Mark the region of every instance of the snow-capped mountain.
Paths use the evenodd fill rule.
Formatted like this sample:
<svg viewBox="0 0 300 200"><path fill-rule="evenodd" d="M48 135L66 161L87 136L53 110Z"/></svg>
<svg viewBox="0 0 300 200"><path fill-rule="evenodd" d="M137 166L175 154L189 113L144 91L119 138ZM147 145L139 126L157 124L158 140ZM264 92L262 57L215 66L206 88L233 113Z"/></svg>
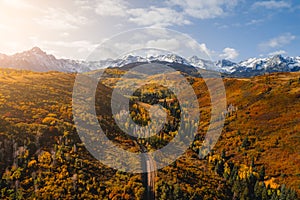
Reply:
<svg viewBox="0 0 300 200"><path fill-rule="evenodd" d="M162 62L163 60L163 62L176 63L184 65L190 65L190 62L187 60L179 56L172 54L168 54L166 55L152 56L147 58L148 62L153 62L158 61Z"/></svg>
<svg viewBox="0 0 300 200"><path fill-rule="evenodd" d="M232 66L231 70L232 68L231 74L239 75L243 75L246 76L248 72L249 76L253 75L257 75L262 74L268 72L287 72L300 71L300 57L284 57L281 55L276 55L271 57L265 58L251 58L236 64Z"/></svg>
<svg viewBox="0 0 300 200"><path fill-rule="evenodd" d="M216 67L219 67L215 65L216 64L211 61L202 59L201 59L196 56L193 56L188 59L190 64L190 65L203 69L218 71L221 71L221 69Z"/></svg>
<svg viewBox="0 0 300 200"><path fill-rule="evenodd" d="M5 68L23 69L41 72L51 71L72 72L86 72L99 69L111 67L119 67L124 66L131 63L138 63L136 62L145 63L159 61L174 63L179 63L185 65L189 65L188 61L178 56L170 54L171 55L166 55L152 56L144 58L139 56L126 55L120 59L113 60L111 59L95 61L81 61L66 59L58 59L53 56L48 54L37 47L35 47L30 50L15 54L11 56L8 56L4 54L0 54L0 67Z"/></svg>
<svg viewBox="0 0 300 200"><path fill-rule="evenodd" d="M110 59L97 61L79 61L67 59L58 59L53 56L46 53L36 46L30 50L10 56L4 54L0 54L0 67L8 68L21 69L43 72L50 71L73 72L85 72L111 67L121 67L133 63L165 62L171 64L179 64L183 66L195 67L207 70L215 71L236 76L250 76L262 74L269 72L283 72L300 71L300 57L284 57L280 55L276 55L272 57L262 58L251 58L237 63L227 60L221 60L214 62L202 59L195 56L185 59L179 56L172 54L153 56L143 57L139 56L127 55L119 59L114 60Z"/></svg>
<svg viewBox="0 0 300 200"><path fill-rule="evenodd" d="M77 67L79 70L81 67L79 63L79 62L74 61L65 59L56 59L53 55L49 55L44 52L39 48L35 47L31 49L31 50L20 53L15 54L11 56L7 56L3 54L0 57L0 66L2 67L19 69L23 69L35 71L49 71L53 70L66 72L69 71L76 71Z"/></svg>
<svg viewBox="0 0 300 200"><path fill-rule="evenodd" d="M227 60L220 60L214 63L208 61L204 61L194 56L190 59L190 63L194 66L209 70L218 71L222 73L234 75L239 76L250 76L263 74L269 72L287 72L300 71L300 57L284 57L281 55L276 55L272 57L262 58L251 58L244 61L237 63Z"/></svg>

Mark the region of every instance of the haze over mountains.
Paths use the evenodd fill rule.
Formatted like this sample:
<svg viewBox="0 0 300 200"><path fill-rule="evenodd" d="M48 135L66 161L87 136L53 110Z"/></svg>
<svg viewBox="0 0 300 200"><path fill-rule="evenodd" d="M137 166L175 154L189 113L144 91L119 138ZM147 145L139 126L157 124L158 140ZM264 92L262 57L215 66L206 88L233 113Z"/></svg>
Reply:
<svg viewBox="0 0 300 200"><path fill-rule="evenodd" d="M132 63L138 63L161 62L174 63L209 70L215 71L234 76L252 76L264 74L268 72L289 72L300 71L300 56L294 57L286 57L279 55L263 58L251 58L237 63L227 60L221 60L214 62L202 59L195 56L185 59L173 54L144 57L128 55L120 59L114 60L110 59L97 61L90 61L92 62L66 59L58 59L54 56L48 54L37 47L35 47L30 50L19 53L9 56L4 54L0 54L0 67L5 68L22 69L40 72L54 71L67 72L85 72L110 67L120 67Z"/></svg>

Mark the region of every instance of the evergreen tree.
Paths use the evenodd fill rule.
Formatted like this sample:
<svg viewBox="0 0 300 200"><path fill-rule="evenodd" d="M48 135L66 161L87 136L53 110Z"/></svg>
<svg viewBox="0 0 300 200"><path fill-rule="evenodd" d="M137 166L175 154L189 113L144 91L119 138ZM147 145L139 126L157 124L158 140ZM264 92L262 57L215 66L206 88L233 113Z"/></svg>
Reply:
<svg viewBox="0 0 300 200"><path fill-rule="evenodd" d="M233 194L233 198L235 199L239 198L242 188L241 183L239 177L237 177L237 178L234 182L232 189Z"/></svg>
<svg viewBox="0 0 300 200"><path fill-rule="evenodd" d="M255 167L255 163L253 155L251 158L251 167L254 168Z"/></svg>
<svg viewBox="0 0 300 200"><path fill-rule="evenodd" d="M218 161L215 167L215 171L218 175L222 175L224 172L224 163L221 159L220 161Z"/></svg>
<svg viewBox="0 0 300 200"><path fill-rule="evenodd" d="M254 189L255 198L256 200L260 200L262 196L262 188L259 181L257 180L255 184Z"/></svg>
<svg viewBox="0 0 300 200"><path fill-rule="evenodd" d="M277 197L276 193L275 191L272 195L271 200L278 200L278 195Z"/></svg>
<svg viewBox="0 0 300 200"><path fill-rule="evenodd" d="M268 200L268 196L267 189L265 186L265 184L263 184L262 191L262 198L260 199L264 200Z"/></svg>
<svg viewBox="0 0 300 200"><path fill-rule="evenodd" d="M242 145L243 148L248 149L250 145L250 142L248 136L245 136L247 137L243 140Z"/></svg>
<svg viewBox="0 0 300 200"><path fill-rule="evenodd" d="M174 189L174 199L182 199L183 197L183 193L179 185L177 184L175 184Z"/></svg>
<svg viewBox="0 0 300 200"><path fill-rule="evenodd" d="M286 191L286 187L284 183L281 187L280 192L280 198L278 199L282 200L285 200L287 197Z"/></svg>
<svg viewBox="0 0 300 200"><path fill-rule="evenodd" d="M250 200L250 195L248 187L247 186L245 187L240 199L243 200Z"/></svg>
<svg viewBox="0 0 300 200"><path fill-rule="evenodd" d="M223 149L221 155L222 158L225 159L226 159L226 153L225 149Z"/></svg>
<svg viewBox="0 0 300 200"><path fill-rule="evenodd" d="M265 168L263 165L261 169L260 168L259 177L260 181L264 181L265 173Z"/></svg>

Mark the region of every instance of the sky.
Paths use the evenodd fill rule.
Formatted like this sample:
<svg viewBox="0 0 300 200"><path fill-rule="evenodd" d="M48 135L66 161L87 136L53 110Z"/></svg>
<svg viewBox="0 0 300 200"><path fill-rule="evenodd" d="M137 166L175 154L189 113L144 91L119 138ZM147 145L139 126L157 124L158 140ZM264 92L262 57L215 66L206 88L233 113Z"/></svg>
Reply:
<svg viewBox="0 0 300 200"><path fill-rule="evenodd" d="M276 0L259 1L249 0L147 0L48 0L41 1L29 0L0 0L0 52L9 55L31 49L32 47L37 46L48 53L60 58L78 59L83 60L100 44L113 36L123 32L145 27L164 28L180 32L187 35L197 41L209 54L213 60L224 59L239 61L252 57L264 57L279 54L287 56L300 56L300 0L288 0L284 1ZM176 38L172 39L152 41L169 47L171 45L176 48Z"/></svg>

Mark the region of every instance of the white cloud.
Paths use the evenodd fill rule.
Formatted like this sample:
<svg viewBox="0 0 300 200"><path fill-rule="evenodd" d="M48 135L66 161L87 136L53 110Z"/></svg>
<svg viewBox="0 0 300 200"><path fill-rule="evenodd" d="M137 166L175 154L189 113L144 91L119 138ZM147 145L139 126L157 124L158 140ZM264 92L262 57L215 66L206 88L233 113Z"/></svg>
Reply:
<svg viewBox="0 0 300 200"><path fill-rule="evenodd" d="M149 48L153 48L153 47L161 49L166 49L170 50L175 51L179 49L180 45L179 41L176 39L159 39L157 40L151 40L147 42L146 47Z"/></svg>
<svg viewBox="0 0 300 200"><path fill-rule="evenodd" d="M100 2L96 5L95 10L96 13L101 16L119 16L123 17L127 15L126 11L127 9L127 7L124 1L122 0L101 0L103 1L98 1Z"/></svg>
<svg viewBox="0 0 300 200"><path fill-rule="evenodd" d="M274 48L282 47L288 44L295 39L296 39L296 36L295 36L290 33L287 33L280 36L273 38L266 42L259 44L260 49L262 50L266 50Z"/></svg>
<svg viewBox="0 0 300 200"><path fill-rule="evenodd" d="M0 6L6 6L13 7L19 9L30 9L35 8L34 6L23 0L1 0L0 2Z"/></svg>
<svg viewBox="0 0 300 200"><path fill-rule="evenodd" d="M76 41L69 42L61 41L44 41L41 43L54 46L69 47L83 49L89 49L89 51L90 51L97 47L98 45L99 44L94 44L89 41L83 40L80 40Z"/></svg>
<svg viewBox="0 0 300 200"><path fill-rule="evenodd" d="M79 28L82 25L87 23L88 21L86 17L78 15L74 13L71 14L71 13L66 10L62 9L49 8L49 9L45 11L45 16L44 16L40 18L36 18L35 20L38 24L46 27L47 28L58 30L66 30L75 29Z"/></svg>
<svg viewBox="0 0 300 200"><path fill-rule="evenodd" d="M166 29L154 28L141 28L133 31L125 32L118 37L114 37L107 40L101 46L101 54L102 56L104 51L109 53L104 54L110 58L117 57L124 54L136 52L140 53L144 55L150 55L149 51L157 53L157 51L166 52L175 54L179 55L183 57L189 57L192 55L196 55L205 59L210 59L210 57L214 52L207 48L206 43L199 44L189 36L185 34L179 32Z"/></svg>
<svg viewBox="0 0 300 200"><path fill-rule="evenodd" d="M200 49L200 51L204 52L205 53L209 56L211 57L211 55L212 57L214 53L215 55L215 52L209 49L206 45L206 44L203 43L199 45Z"/></svg>
<svg viewBox="0 0 300 200"><path fill-rule="evenodd" d="M90 10L94 8L91 6L91 2L88 0L74 0L75 5L81 8L81 9Z"/></svg>
<svg viewBox="0 0 300 200"><path fill-rule="evenodd" d="M43 41L39 42L42 48L45 49L59 49L61 50L54 55L64 58L75 58L75 59L79 57L79 55L84 58L85 57L87 57L98 45L86 40L76 40L78 41L73 41L69 42L65 41ZM66 55L68 51L70 49L74 50L75 48L76 52L70 52L71 54L75 56L75 57L70 56Z"/></svg>
<svg viewBox="0 0 300 200"><path fill-rule="evenodd" d="M284 50L277 50L279 51L272 52L268 54L269 56L282 55L286 54L288 53Z"/></svg>
<svg viewBox="0 0 300 200"><path fill-rule="evenodd" d="M192 23L188 20L186 20L183 14L171 9L167 8L150 7L149 9L140 8L132 9L129 10L128 13L130 16L129 21L136 23L137 25L148 26L165 27L173 25L186 25Z"/></svg>
<svg viewBox="0 0 300 200"><path fill-rule="evenodd" d="M248 26L259 24L264 22L264 19L253 19L245 24Z"/></svg>
<svg viewBox="0 0 300 200"><path fill-rule="evenodd" d="M8 26L1 24L0 25L0 30L3 31L4 30L8 30L10 28Z"/></svg>
<svg viewBox="0 0 300 200"><path fill-rule="evenodd" d="M291 6L291 4L285 1L277 1L272 0L268 1L263 1L255 2L252 7L255 8L263 7L264 8L269 9L273 9L290 8Z"/></svg>
<svg viewBox="0 0 300 200"><path fill-rule="evenodd" d="M114 42L110 44L109 43L110 50L108 51L113 51L113 54L118 55L126 54L128 53L137 52L145 54L145 53L150 54L148 53L153 51L158 52L163 52L161 51L168 52L177 52L179 48L180 49L181 45L179 41L176 39L166 39L168 38L162 39L150 39L149 37L149 40L141 42L126 41ZM111 58L115 55L110 55Z"/></svg>
<svg viewBox="0 0 300 200"><path fill-rule="evenodd" d="M213 18L220 17L226 14L234 7L237 5L238 1L236 0L215 0L205 1L185 0L169 0L168 3L171 6L178 6L182 9L185 14L185 15L200 19L208 19Z"/></svg>
<svg viewBox="0 0 300 200"><path fill-rule="evenodd" d="M220 55L221 58L230 59L228 60L235 59L239 56L239 55L238 51L232 48L227 48L229 47L226 48L223 50L223 54Z"/></svg>
<svg viewBox="0 0 300 200"><path fill-rule="evenodd" d="M223 16L227 14L231 11L233 7L237 5L238 0L216 0L206 1L184 0L166 0L159 6L142 7L130 8L127 2L123 0L102 0L96 5L95 10L96 14L104 17L107 16L125 17L129 19L129 21L134 23L138 25L145 26L166 27L176 25L186 25L191 24L190 18L205 19L209 19Z"/></svg>
<svg viewBox="0 0 300 200"><path fill-rule="evenodd" d="M62 37L66 37L65 38L70 36L71 35L67 32L63 32L59 35Z"/></svg>

